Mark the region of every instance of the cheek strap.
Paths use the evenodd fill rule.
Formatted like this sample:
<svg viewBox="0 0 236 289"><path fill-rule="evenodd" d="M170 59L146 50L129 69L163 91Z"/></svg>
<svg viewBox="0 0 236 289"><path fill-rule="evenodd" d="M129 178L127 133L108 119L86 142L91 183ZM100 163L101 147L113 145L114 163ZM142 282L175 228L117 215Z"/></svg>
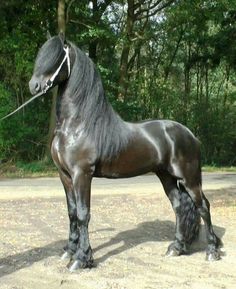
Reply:
<svg viewBox="0 0 236 289"><path fill-rule="evenodd" d="M69 46L65 45L64 44L63 50L65 51L65 55L61 63L57 69L51 77L51 78L47 80L45 86L43 90L45 94L46 93L48 89L52 87L53 83L53 82L59 73L65 61L67 61L68 75L68 79L70 75L70 63L69 50Z"/></svg>

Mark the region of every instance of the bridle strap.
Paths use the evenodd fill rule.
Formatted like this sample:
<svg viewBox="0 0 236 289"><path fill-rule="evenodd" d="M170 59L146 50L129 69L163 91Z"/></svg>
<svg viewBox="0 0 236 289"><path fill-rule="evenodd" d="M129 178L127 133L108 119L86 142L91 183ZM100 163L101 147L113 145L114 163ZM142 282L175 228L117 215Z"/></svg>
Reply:
<svg viewBox="0 0 236 289"><path fill-rule="evenodd" d="M70 75L70 63L69 50L69 46L65 45L64 44L63 50L65 51L65 55L61 63L55 72L51 77L46 83L44 89L42 90L46 92L51 86L52 86L55 79L59 73L65 61L67 61L68 73L68 79Z"/></svg>
<svg viewBox="0 0 236 289"><path fill-rule="evenodd" d="M9 117L14 114L21 109L34 100L40 96L44 94L51 88L56 77L59 73L65 61L67 60L68 74L68 78L69 78L71 70L70 63L69 50L69 46L66 46L66 44L63 48L65 52L65 55L61 63L55 72L49 80L47 80L46 84L42 91L37 94L31 98L27 101L12 112L1 118L0 121L1 121Z"/></svg>

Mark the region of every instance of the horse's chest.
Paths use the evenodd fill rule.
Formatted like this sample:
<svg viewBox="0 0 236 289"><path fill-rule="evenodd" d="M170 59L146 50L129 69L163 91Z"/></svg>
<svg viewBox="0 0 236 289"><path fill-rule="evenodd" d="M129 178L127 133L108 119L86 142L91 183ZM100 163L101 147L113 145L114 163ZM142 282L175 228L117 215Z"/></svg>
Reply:
<svg viewBox="0 0 236 289"><path fill-rule="evenodd" d="M63 165L65 156L65 148L63 144L64 142L63 138L56 134L53 139L51 147L51 153L53 160L58 167L61 167Z"/></svg>
<svg viewBox="0 0 236 289"><path fill-rule="evenodd" d="M81 164L90 163L92 158L94 160L94 150L92 144L83 135L75 133L76 134L66 134L61 132L56 133L52 142L51 151L52 157L57 167L62 168L68 170L76 165L80 166Z"/></svg>
<svg viewBox="0 0 236 289"><path fill-rule="evenodd" d="M63 167L68 166L71 156L75 150L75 147L79 146L78 145L78 141L73 134L69 135L65 135L64 133L56 133L52 142L51 151L52 157L57 166Z"/></svg>

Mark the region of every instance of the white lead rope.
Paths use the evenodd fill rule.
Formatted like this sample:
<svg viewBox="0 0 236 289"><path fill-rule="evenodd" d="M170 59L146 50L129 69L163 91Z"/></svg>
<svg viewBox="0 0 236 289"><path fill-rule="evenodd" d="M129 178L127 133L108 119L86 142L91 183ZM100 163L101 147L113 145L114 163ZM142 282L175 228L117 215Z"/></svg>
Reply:
<svg viewBox="0 0 236 289"><path fill-rule="evenodd" d="M31 98L27 101L12 112L5 116L0 119L0 121L1 121L9 117L21 109L35 99L43 94L44 94L47 92L43 90L44 91L42 91L36 95Z"/></svg>
<svg viewBox="0 0 236 289"><path fill-rule="evenodd" d="M65 52L65 56L60 65L50 79L47 81L45 86L42 91L31 98L27 101L12 112L1 118L0 121L5 119L16 113L18 111L37 98L40 96L44 94L51 88L56 77L59 73L63 64L67 59L68 75L68 79L70 75L70 61L69 52L69 48L68 46L64 46L63 48Z"/></svg>

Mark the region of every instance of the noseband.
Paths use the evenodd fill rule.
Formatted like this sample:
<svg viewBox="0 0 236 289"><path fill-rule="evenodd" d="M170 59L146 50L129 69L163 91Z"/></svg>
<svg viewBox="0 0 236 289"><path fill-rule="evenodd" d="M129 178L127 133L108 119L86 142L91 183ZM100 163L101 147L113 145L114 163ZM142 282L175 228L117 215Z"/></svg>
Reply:
<svg viewBox="0 0 236 289"><path fill-rule="evenodd" d="M24 107L35 99L44 94L53 86L53 83L55 79L59 73L66 60L67 62L68 74L68 78L69 78L71 70L70 61L69 50L69 46L65 45L64 44L63 50L65 51L65 55L61 63L55 72L51 77L51 78L47 80L45 85L42 91L37 94L31 98L12 112L0 119L0 121L5 119L16 113L18 111Z"/></svg>

